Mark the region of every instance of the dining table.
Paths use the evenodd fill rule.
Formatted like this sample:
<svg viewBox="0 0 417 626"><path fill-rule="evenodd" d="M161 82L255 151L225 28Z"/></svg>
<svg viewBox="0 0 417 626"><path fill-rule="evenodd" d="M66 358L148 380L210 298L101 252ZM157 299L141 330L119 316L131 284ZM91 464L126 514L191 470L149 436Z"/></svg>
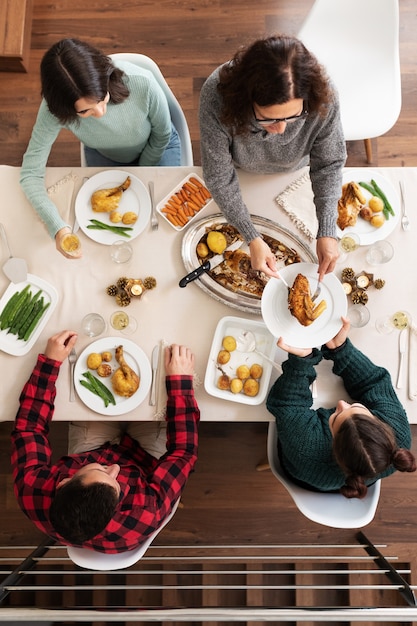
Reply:
<svg viewBox="0 0 417 626"><path fill-rule="evenodd" d="M85 315L94 312L101 314L107 325L99 338L112 337L121 343L127 339L139 346L150 362L154 345L186 344L195 354L195 392L203 420L217 422L268 422L274 419L264 403L254 404L217 397L206 390L204 379L216 326L226 315L241 318L243 328L246 320L262 322L262 315L233 307L208 293L195 281L183 288L179 286L180 279L187 273L182 254L182 244L188 228L178 232L160 215L158 229L152 229L150 219L142 232L132 241L133 255L127 263L115 263L110 256L110 248L79 231L83 254L81 259L68 259L58 252L44 225L27 200L19 184L20 168L4 165L0 169L0 187L2 191L0 222L4 224L12 255L26 259L29 273L53 285L57 293L56 305L46 325L27 354L15 355L2 350L0 337L1 386L0 421L14 420L19 402L19 395L35 364L38 353L43 352L49 337L65 329L78 332L76 350L78 355L97 339L83 334L82 321ZM347 260L336 265L335 274L339 279L344 266L352 267L354 271L371 273L385 282L382 289L369 288L367 306L371 316L366 326L350 329L350 338L372 361L388 369L396 386L399 363L399 331L383 334L376 329L376 321L401 309L407 311L417 325L417 299L414 272L417 265L417 220L411 206L417 201L417 168L368 168L386 178L400 196L399 182L404 181L405 199L411 224L410 231L403 230L400 218L387 238L395 250L392 261L373 267L365 260L369 245L363 245L349 254ZM315 253L315 242L308 239L289 215L278 206L276 197L300 176L298 172L263 175L238 171L243 198L252 215L267 218L292 231ZM155 277L156 286L132 301L124 310L137 321L136 330L128 336L110 326L111 313L121 308L106 291L122 277L141 279ZM74 221L74 201L85 180L101 172L104 168L46 167L45 185L49 189L64 190L69 180L71 190L60 207L61 216L71 225ZM78 395L70 402L70 364L66 360L61 366L57 384L54 421L105 420L110 417L90 408ZM201 167L126 167L122 169L137 178L147 187L151 180L154 184L155 203L164 198L190 173L203 177ZM417 350L410 356L408 348L405 354L403 379L396 391L407 412L410 423L417 423ZM348 399L341 380L331 372L331 362L323 361L317 367L317 390L313 406L334 406L339 398ZM150 405L148 393L138 407L112 418L125 421L162 419L160 407ZM204 217L221 212L214 201L203 210ZM9 279L0 271L0 297L9 285ZM285 360L286 354L276 346L274 357L278 364ZM280 373L272 368L268 389ZM352 180L356 180L355 168L345 168ZM7 261L7 251L1 249L1 265ZM416 330L413 322L408 331L411 340ZM165 380L161 376L158 384L163 386ZM351 303L348 298L348 317Z"/></svg>

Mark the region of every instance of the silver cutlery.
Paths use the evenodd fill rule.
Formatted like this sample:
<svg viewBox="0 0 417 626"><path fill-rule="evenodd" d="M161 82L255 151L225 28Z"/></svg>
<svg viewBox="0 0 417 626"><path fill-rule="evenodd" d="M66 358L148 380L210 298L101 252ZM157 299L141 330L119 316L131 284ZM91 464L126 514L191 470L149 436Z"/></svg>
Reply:
<svg viewBox="0 0 417 626"><path fill-rule="evenodd" d="M159 362L159 354L160 348L159 344L153 348L151 360L152 376L152 380L150 397L149 404L151 406L155 406L156 404L157 375L158 366Z"/></svg>
<svg viewBox="0 0 417 626"><path fill-rule="evenodd" d="M410 222L407 213L406 214L405 195L404 184L402 180L399 181L401 196L401 205L402 213L401 224L404 231L406 231L410 230Z"/></svg>
<svg viewBox="0 0 417 626"><path fill-rule="evenodd" d="M316 289L314 293L311 298L313 302L317 299L321 292L321 285L320 281L318 281Z"/></svg>
<svg viewBox="0 0 417 626"><path fill-rule="evenodd" d="M396 388L402 388L403 384L402 380L403 374L403 367L407 348L408 336L408 327L404 329L399 333L399 362L397 379Z"/></svg>
<svg viewBox="0 0 417 626"><path fill-rule="evenodd" d="M77 356L76 352L74 348L73 347L70 353L69 352L68 358L70 369L70 389L69 400L70 402L74 402L76 400L74 382L74 372L75 364L77 360Z"/></svg>
<svg viewBox="0 0 417 626"><path fill-rule="evenodd" d="M151 180L148 184L149 192L151 203L151 229L153 230L157 230L159 225L158 222L158 218L154 197L154 184Z"/></svg>

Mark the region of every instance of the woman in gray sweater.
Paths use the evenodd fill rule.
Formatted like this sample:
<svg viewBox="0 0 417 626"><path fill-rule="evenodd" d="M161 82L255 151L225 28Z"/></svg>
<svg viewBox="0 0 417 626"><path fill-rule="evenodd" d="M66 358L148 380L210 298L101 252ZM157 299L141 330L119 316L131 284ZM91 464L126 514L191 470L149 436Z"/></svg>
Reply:
<svg viewBox="0 0 417 626"><path fill-rule="evenodd" d="M262 174L295 171L309 164L318 223L317 246L320 279L333 270L338 256L336 233L337 203L341 193L342 171L346 157L345 143L341 124L338 97L323 68L298 39L284 36L272 36L255 42L237 52L231 61L217 68L209 77L202 88L200 100L200 123L202 164L205 181L215 200L229 222L238 229L249 245L252 267L271 276L277 276L275 257L254 226L242 197L236 168Z"/></svg>

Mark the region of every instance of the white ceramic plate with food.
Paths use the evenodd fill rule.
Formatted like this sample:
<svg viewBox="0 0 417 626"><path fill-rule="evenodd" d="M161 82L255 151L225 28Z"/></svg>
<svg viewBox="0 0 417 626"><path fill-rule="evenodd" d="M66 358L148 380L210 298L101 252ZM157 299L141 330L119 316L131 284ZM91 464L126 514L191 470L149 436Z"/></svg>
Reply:
<svg viewBox="0 0 417 626"><path fill-rule="evenodd" d="M117 240L131 241L143 232L149 222L151 213L151 204L148 191L144 183L135 176L122 170L105 170L89 178L80 189L75 200L75 213L81 230L91 239L101 244L110 245ZM114 188L120 186L129 176L132 184L123 193L117 211L122 214L129 212L135 212L138 216L135 224L111 223L108 212L99 212L93 211L91 203L91 196L97 190ZM107 230L96 230L88 228L92 219L100 221L107 225L132 227L133 231L129 231L129 237L125 237Z"/></svg>
<svg viewBox="0 0 417 626"><path fill-rule="evenodd" d="M10 283L0 300L0 312L2 311L14 293L21 292L28 284L33 297L39 290L43 290L40 297L44 297L44 304L50 303L28 340L18 339L17 335L12 334L6 329L0 330L0 350L7 353L17 356L21 356L29 352L39 336L52 314L58 301L58 294L55 288L48 282L32 274L28 274L25 281L18 283Z"/></svg>
<svg viewBox="0 0 417 626"><path fill-rule="evenodd" d="M316 301L316 305L322 300L326 300L327 308L310 326L303 326L290 312L288 306L288 289L280 279L273 279L269 281L263 292L261 305L263 319L267 327L275 338L282 337L286 344L295 347L302 348L319 347L334 337L342 326L341 316L346 316L347 310L347 299L341 283L335 274L326 274L321 284L321 292ZM291 287L298 273L306 276L309 281L311 292L315 291L317 284L318 277L316 264L301 263L285 267L278 271Z"/></svg>
<svg viewBox="0 0 417 626"><path fill-rule="evenodd" d="M200 217L202 213L212 201L211 197L206 199L205 203L193 216L189 216L185 225L177 225L170 220L167 213L164 213L164 210L167 205L168 201L188 183L194 179L200 183L205 188L205 182L195 173L191 173L186 177L166 196L157 204L156 208L158 213L169 223L171 227L178 231L181 231L185 228L198 217Z"/></svg>
<svg viewBox="0 0 417 626"><path fill-rule="evenodd" d="M343 178L343 184L353 181L357 183L362 182L369 184L373 178L385 195L392 207L395 214L394 216L390 215L389 219L385 221L381 227L375 227L369 222L358 216L356 225L345 228L343 231L337 226L337 234L340 238L351 232L356 233L360 239L360 245L369 245L375 242L386 238L392 233L399 221L401 211L399 194L390 181L379 173L367 168L360 169L355 168L352 170L344 171ZM360 188L367 201L373 196L370 192L362 187Z"/></svg>
<svg viewBox="0 0 417 626"><path fill-rule="evenodd" d="M130 340L117 337L106 337L95 341L87 346L78 358L74 370L74 384L78 395L84 404L92 410L103 415L109 416L122 415L134 409L140 405L148 394L151 385L152 373L149 360L143 350ZM136 372L140 379L139 389L129 398L123 397L114 393L111 382L111 377L119 366L115 356L115 350L119 345L123 345L123 352L126 363ZM80 384L80 380L86 380L82 374L89 371L97 378L112 392L116 401L116 405L110 404L105 408L103 400ZM87 366L87 358L92 353L100 353L110 351L113 356L111 361L112 373L109 377L99 377L94 370L89 370Z"/></svg>
<svg viewBox="0 0 417 626"><path fill-rule="evenodd" d="M264 402L269 386L272 367L271 363L255 352L245 352L245 339L239 340L247 330L255 335L256 349L272 360L275 353L276 341L263 322L249 319L227 316L220 320L215 331L207 365L204 384L206 391L211 395L226 400L252 405L257 405ZM258 379L259 385L259 390L256 396L248 396L242 392L234 393L229 390L223 390L218 387L218 380L223 373L231 379L235 378L237 368L241 365L246 365L250 368L254 363L262 366L262 376ZM218 355L222 347L222 341L225 336L234 337L237 343L237 349L230 353L230 360L225 364L218 365Z"/></svg>

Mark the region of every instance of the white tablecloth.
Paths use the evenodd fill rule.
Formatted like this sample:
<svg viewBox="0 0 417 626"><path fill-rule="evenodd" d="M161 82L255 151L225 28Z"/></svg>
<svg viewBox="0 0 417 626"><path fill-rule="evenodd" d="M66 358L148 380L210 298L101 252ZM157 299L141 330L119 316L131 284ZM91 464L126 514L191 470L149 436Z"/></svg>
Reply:
<svg viewBox="0 0 417 626"><path fill-rule="evenodd" d="M2 385L0 420L13 420L18 406L18 396L49 336L63 329L80 330L81 319L89 312L98 311L108 320L116 307L114 300L106 294L105 289L122 275L133 277L155 276L158 286L126 309L138 320L137 332L128 338L135 341L150 358L153 346L160 341L189 345L196 355L196 373L201 383L195 389L203 421L270 421L271 417L264 405L254 406L219 399L207 394L202 383L215 328L220 318L230 315L244 318L261 319L228 307L212 298L194 283L183 289L178 286L179 279L186 273L181 256L182 233L177 232L161 219L158 231L151 231L150 224L133 243L134 252L132 260L127 264L117 266L110 259L108 246L97 244L80 232L84 255L80 261L70 261L60 255L19 187L19 168L0 166L0 183L3 191L0 218L6 229L13 255L26 258L30 273L41 277L54 285L59 293L59 302L48 324L30 352L24 356L13 356L2 352L0 356ZM400 177L406 182L412 230L405 234L399 224L389 238L395 248L394 259L376 271L365 264L366 248L361 248L350 256L349 263L357 272L363 270L372 271L386 280L386 286L380 291L369 291L370 323L362 329L352 329L350 337L372 360L388 369L396 381L398 362L398 333L383 336L375 330L375 319L403 307L417 318L417 302L414 273L417 266L417 225L412 208L417 188L417 168L389 168L377 170L397 187ZM274 200L298 174L261 176L240 173L243 194L251 213L272 219L300 234ZM58 381L55 420L106 419L91 411L79 401L69 403L69 376L68 363L63 363ZM201 174L200 167L188 168L125 168L146 183L154 179L156 202L160 200L191 171ZM336 400L345 396L342 384L331 372L331 364L324 362L319 367L317 406L334 406ZM47 168L46 186L53 185L69 174L75 176L75 193L81 186L84 176L91 176L101 170L94 168ZM120 417L124 420L155 420L155 410L146 399L137 409ZM411 423L417 423L417 402L409 401L407 383L397 393L405 406ZM76 349L80 353L92 339L80 334ZM9 282L0 271L0 293L4 292ZM213 203L204 215L218 212L218 207ZM66 218L73 223L72 209L68 206ZM107 334L118 335L108 324ZM277 349L277 359L286 357ZM2 262L6 261L6 253L2 250ZM277 375L273 370L271 384Z"/></svg>

